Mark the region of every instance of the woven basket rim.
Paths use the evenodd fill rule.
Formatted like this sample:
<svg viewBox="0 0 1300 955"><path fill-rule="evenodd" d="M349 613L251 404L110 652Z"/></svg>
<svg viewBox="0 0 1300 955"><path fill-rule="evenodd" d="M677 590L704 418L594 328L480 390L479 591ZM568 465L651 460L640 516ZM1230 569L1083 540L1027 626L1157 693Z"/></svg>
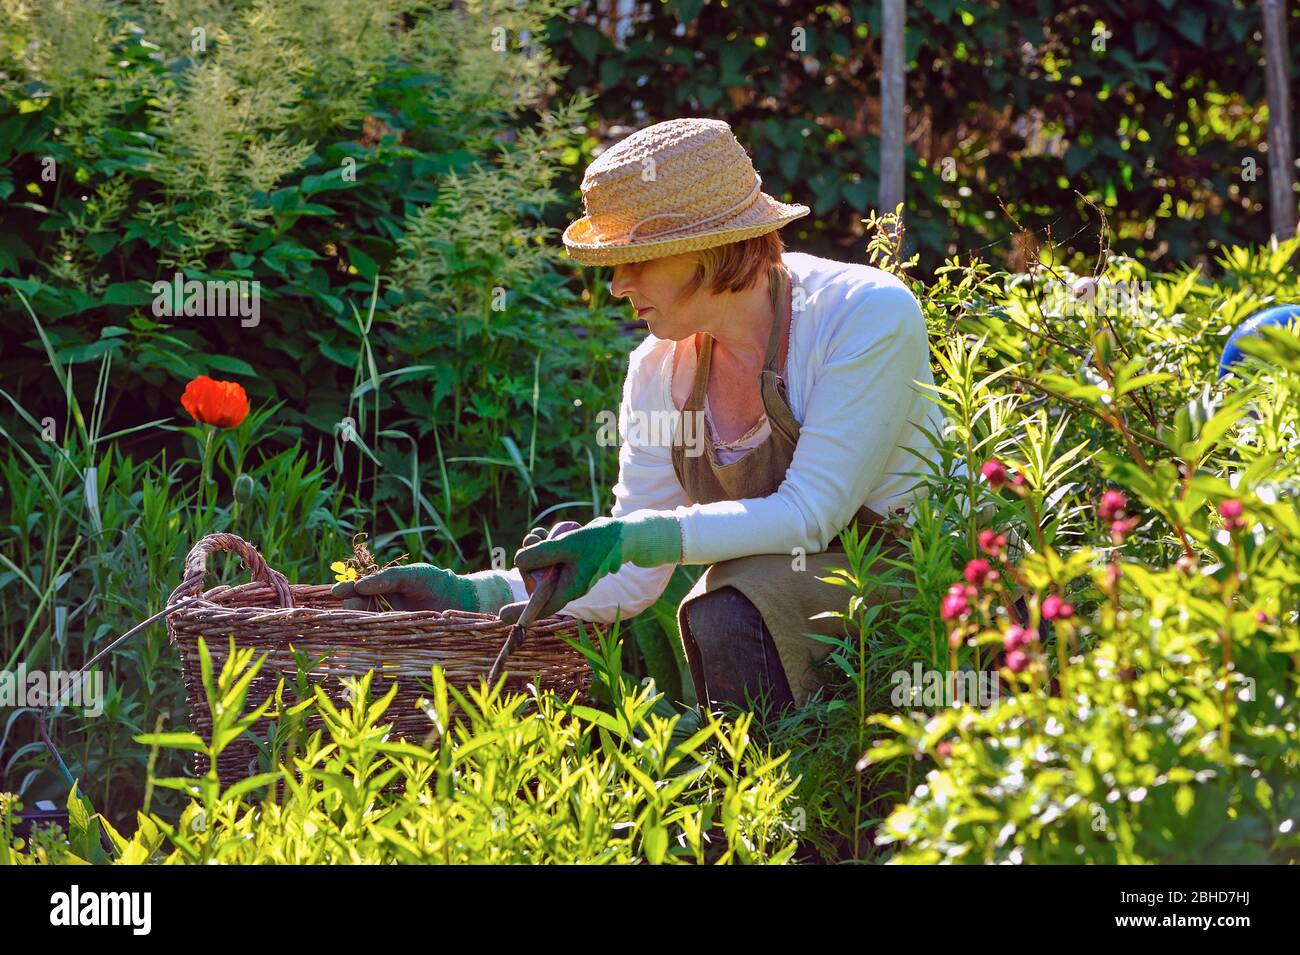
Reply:
<svg viewBox="0 0 1300 955"><path fill-rule="evenodd" d="M299 605L288 607L231 604L228 598L264 592L270 599L275 597L275 589L258 580L234 585L218 585L203 592L197 601L177 609L171 616L187 616L200 610L208 616L217 610L240 614L246 619L262 615L279 617L287 614L330 615L338 619L415 621L420 620L450 620L503 622L497 614L458 610L406 610L376 611L335 607L319 607ZM329 584L312 584L290 583L289 587L296 597L303 591L313 591L323 594L329 593L333 586Z"/></svg>
<svg viewBox="0 0 1300 955"><path fill-rule="evenodd" d="M497 614L451 609L402 610L380 611L299 605L284 607L274 605L275 589L259 580L232 585L218 585L192 598L169 615L169 622L177 620L188 621L197 617L213 622L228 617L236 618L241 626L256 626L259 622L298 617L325 617L340 624L351 622L421 624L425 623L462 624L468 629L487 629L507 628L511 625ZM590 632L600 625L573 617L555 614L535 621L530 629L577 628L581 626ZM296 598L305 591L327 596L333 588L331 584L291 584L290 591ZM273 602L267 605L229 603L229 599L236 596L259 595L263 593Z"/></svg>

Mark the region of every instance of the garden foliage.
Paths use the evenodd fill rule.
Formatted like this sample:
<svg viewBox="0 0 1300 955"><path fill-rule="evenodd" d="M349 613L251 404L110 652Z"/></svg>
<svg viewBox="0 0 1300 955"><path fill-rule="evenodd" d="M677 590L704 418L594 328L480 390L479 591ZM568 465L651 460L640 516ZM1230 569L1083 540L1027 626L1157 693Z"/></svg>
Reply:
<svg viewBox="0 0 1300 955"><path fill-rule="evenodd" d="M1006 210L1033 232L1051 223L1055 239L1068 249L1091 254L1097 220L1078 197L1093 197L1113 220L1115 249L1165 268L1197 259L1208 265L1221 244L1261 243L1268 239L1266 118L1259 7L1234 0L1004 0L998 3L929 0L906 4L908 241L929 272L953 254L979 248L984 258L1019 271L1032 259ZM566 82L595 95L595 111L607 124L632 126L678 115L704 115L728 120L752 153L767 192L811 206L813 215L789 227L795 245L835 258L848 257L865 239L860 220L878 203L881 5L873 0L796 0L778 4L670 0L630 5L635 14L614 16L604 3L577 4L578 22L552 21L547 42L571 68ZM1299 13L1291 9L1291 64L1300 63Z"/></svg>
<svg viewBox="0 0 1300 955"><path fill-rule="evenodd" d="M259 661L229 651L210 669L207 691L225 716L210 740L186 732L177 660L157 624L110 656L103 718L17 707L0 720L0 861L723 861L1074 862L1295 860L1300 560L1297 454L1300 338L1278 331L1244 346L1260 361L1221 381L1215 375L1226 333L1264 306L1300 300L1294 262L1300 243L1225 245L1206 267L1139 259L1127 211L1089 275L1069 245L1026 245L1022 269L956 257L925 271L875 215L865 222L869 261L905 276L925 308L945 429L911 524L909 556L873 573L878 545L849 535L839 583L858 594L827 660L841 680L807 707L766 721L681 710L684 682L671 624L683 574L626 643L626 628L595 655L596 701L453 692L430 673L429 740L385 739L382 681L362 681L345 707L298 684L273 701L288 730L310 709L327 723L233 791L182 773L187 754L216 752L244 727L240 682ZM362 528L382 561L406 554L473 571L539 521L603 512L617 459L593 439L598 411L615 408L626 348L598 285L577 293L551 253L556 175L591 150L576 132L586 98L532 112L559 72L537 38L558 6L384 1L357 11L319 3L1 3L0 157L5 335L0 341L0 664L70 670L163 603L194 540L221 529L245 536L290 580L320 582ZM1122 84L1085 69L1087 29L1070 42L1075 110L1124 99L1119 145L1080 126L1062 158L992 151L960 205L961 241L983 239L981 200L1014 181L1027 227L1042 228L1077 173L1111 213L1123 208L1158 230L1176 261L1247 228L1194 189L1157 208L1153 185L1115 152L1171 155L1214 114L1218 163L1254 128L1208 91L1219 71L1247 72L1232 52L1240 30L1214 5L1180 10L1156 30L1113 31ZM803 89L805 69L781 71L715 30L722 91L746 74L763 96L749 105L760 168L810 180L828 218L869 206L872 187L850 177L860 149L814 123L753 113ZM1063 75L1064 47L1023 76L1009 67L1008 11L929 4L912 53L963 92L1001 85L969 107L1022 108ZM185 275L262 283L261 324L154 315L152 281ZM201 372L244 382L254 407L237 427L177 423L184 383ZM953 685L970 674L996 688L995 700L899 698L896 675L920 669ZM11 839L16 799L67 802L71 829ZM633 76L579 26L570 40L608 92ZM836 32L812 32L837 76L855 76ZM35 729L43 720L79 782L72 796ZM819 91L810 108L834 115L857 80ZM675 3L662 16L713 24L719 7ZM1204 38L1218 52L1187 61L1171 35ZM923 207L909 223L933 256L937 232ZM678 95L700 95L690 76L637 95ZM923 172L921 207L952 185ZM213 561L211 582L236 578L230 561Z"/></svg>
<svg viewBox="0 0 1300 955"><path fill-rule="evenodd" d="M319 687L281 683L275 697L255 709L244 707L248 683L263 661L230 646L217 661L201 643L204 687L215 721L208 741L187 732L159 732L138 737L144 744L206 754L212 767L219 753L266 710L282 723L300 728L309 710L324 717L324 730L297 734L274 768L223 788L212 768L202 777L151 778L151 783L192 797L174 822L144 806L129 837L70 795L69 830L42 826L30 840L13 840L14 796L0 794L0 864L97 862L185 864L584 863L780 863L797 848L794 818L785 800L793 786L782 767L787 757L766 755L749 741L750 717L731 723L674 712L653 687L631 685L601 664L618 660L617 643L592 658L612 700L608 712L548 695L502 694L483 685L462 695L434 668L425 707L432 729L424 745L390 739L382 719L397 687L381 695L372 673L349 683L350 701L340 707Z"/></svg>

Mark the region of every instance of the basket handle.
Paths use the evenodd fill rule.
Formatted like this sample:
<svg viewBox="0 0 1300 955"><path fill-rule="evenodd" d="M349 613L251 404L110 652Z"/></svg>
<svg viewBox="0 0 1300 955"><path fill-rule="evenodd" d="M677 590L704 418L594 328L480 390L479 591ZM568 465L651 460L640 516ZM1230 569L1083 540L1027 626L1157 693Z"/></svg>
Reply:
<svg viewBox="0 0 1300 955"><path fill-rule="evenodd" d="M274 589L281 607L294 607L294 602L287 579L284 575L269 567L256 548L236 535L223 533L205 535L193 547L186 558L183 581L172 593L168 600L169 604L184 596L203 594L206 559L210 553L226 551L238 554L253 579Z"/></svg>

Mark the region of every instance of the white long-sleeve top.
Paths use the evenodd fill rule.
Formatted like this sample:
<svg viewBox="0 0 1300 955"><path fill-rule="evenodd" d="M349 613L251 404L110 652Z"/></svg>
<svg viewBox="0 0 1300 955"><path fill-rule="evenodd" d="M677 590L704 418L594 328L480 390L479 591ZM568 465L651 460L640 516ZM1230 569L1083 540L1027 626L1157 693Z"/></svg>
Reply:
<svg viewBox="0 0 1300 955"><path fill-rule="evenodd" d="M680 343L649 335L630 355L619 414L619 473L611 515L616 518L644 508L672 512L681 522L684 564L706 564L761 553L815 553L824 551L863 503L884 515L918 497L916 474L928 470L918 454L933 461L936 452L921 427L942 434L942 411L914 382L933 384L926 327L920 306L908 288L892 274L867 265L835 261L804 253L788 252L782 257L792 276L793 298L785 377L792 413L802 426L792 461L778 490L767 497L691 505L673 467L669 440L646 441L657 434L646 422L669 420L677 411L671 392L675 347L686 348L676 373L694 375L694 349L689 338ZM646 568L626 563L560 612L597 623L629 618L654 603L666 586L674 565ZM516 601L528 599L519 570L509 571Z"/></svg>

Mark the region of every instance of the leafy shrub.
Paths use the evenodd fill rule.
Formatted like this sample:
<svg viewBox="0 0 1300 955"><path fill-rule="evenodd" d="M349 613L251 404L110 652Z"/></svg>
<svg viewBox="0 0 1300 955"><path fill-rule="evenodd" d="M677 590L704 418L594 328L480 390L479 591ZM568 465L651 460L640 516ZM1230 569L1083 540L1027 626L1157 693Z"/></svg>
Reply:
<svg viewBox="0 0 1300 955"><path fill-rule="evenodd" d="M278 427L258 451L275 452L298 442L329 460L376 523L407 530L400 541L411 554L479 569L496 545L512 550L542 511L540 488L557 508L601 513L615 455L591 448L596 416L611 401L628 349L602 299L576 294L558 265L555 230L543 223L556 173L575 158L574 128L588 101L580 97L536 114L560 70L534 39L557 4L383 0L359 12L321 1L150 4L78 0L61 6L15 4L0 25L0 47L9 58L0 100L0 152L12 217L0 254L0 283L26 295L59 364L93 362L133 388L109 390L101 413L112 431L171 417L183 383L201 373L241 380L256 405L283 403ZM262 316L251 328L232 318L157 315L153 285L179 271L188 279L259 282ZM0 370L10 394L38 421L57 415L65 400L39 339L0 342ZM132 437L149 454L179 447L167 430L151 429ZM31 329L17 295L0 304ZM85 379L72 385L92 405Z"/></svg>
<svg viewBox="0 0 1300 955"><path fill-rule="evenodd" d="M846 565L831 579L856 594L829 659L841 683L809 706L758 728L763 742L789 753L797 806L807 815L805 858L824 860L1101 861L1134 860L1291 858L1299 767L1295 747L1297 506L1296 337L1279 332L1244 346L1268 359L1219 382L1216 363L1228 332L1256 310L1300 298L1292 261L1300 242L1224 250L1214 279L1195 268L1155 275L1133 260L1103 252L1095 279L1061 268L1052 247L1029 273L995 272L980 260L950 261L933 277L916 281L892 216L873 217L872 261L909 279L929 322L936 374L931 396L945 411L937 461L914 471L925 493L912 512L909 554L878 566L879 543L845 533ZM1030 685L1006 666L1006 631L1021 626L1037 681ZM1228 535L1218 508L1230 499L1244 501L1246 527ZM899 693L918 672L944 689L938 700ZM1093 282L1134 293L1107 299ZM1116 517L1114 493L1125 493L1126 512ZM965 601L967 618L946 620ZM1070 620L1050 619L1064 602ZM1204 823L1222 805L1222 819Z"/></svg>
<svg viewBox="0 0 1300 955"><path fill-rule="evenodd" d="M780 863L797 847L784 801L792 789L782 767L785 756L768 757L748 741L749 718L727 726L709 715L701 725L668 707L653 687L633 687L614 677L612 713L560 700L551 695L500 694L483 686L464 695L447 685L441 670L433 667L427 711L432 727L426 745L390 740L382 717L397 687L375 700L371 692L373 673L348 684L351 700L340 707L318 685L306 699L279 710L299 716L318 711L325 722L275 769L223 788L212 768L205 776L151 779L153 785L181 791L191 797L175 824L144 808L129 839L100 816L71 813L72 833L43 830L27 841L12 839L13 798L0 799L0 863L115 862L348 864L401 863ZM205 753L213 766L220 751L291 690L281 681L276 697L245 713L247 682L262 663L232 644L218 668L201 640L205 691L215 719L210 740L183 732L144 734L142 743ZM611 674L600 662L617 660L617 652L591 653L604 680ZM111 839L111 855L98 845L100 824Z"/></svg>
<svg viewBox="0 0 1300 955"><path fill-rule="evenodd" d="M1294 276L1281 269L1300 245L1294 240L1271 249L1226 251L1222 284L1210 284L1194 271L1154 279L1137 263L1111 256L1098 280L1150 283L1122 309L1093 307L1073 275L1006 276L1007 294L987 302L997 279L953 266L949 281L930 288L927 306L956 319L939 361L948 373L934 391L954 424L945 444L968 464L963 481L930 474L927 513L961 499L965 482L974 495L949 524L958 538L942 574L924 560L913 600L928 601L927 664L953 678L963 667L1000 676L998 700L988 707L961 700L939 708L880 707L867 721L882 731L859 766L906 779L876 839L898 861L1040 862L1279 861L1297 857L1293 818L1300 809L1300 758L1295 747L1300 549L1296 395L1300 384L1300 343L1282 330L1243 346L1262 361L1218 382L1213 378L1223 333L1274 296L1298 297ZM1028 539L1023 553L1010 554L996 536L1020 528ZM936 760L919 786L911 782L916 759ZM1054 311L1064 299L1043 293L1068 288L1066 315ZM931 539L923 532L912 543L917 555ZM1017 596L1027 598L1027 617L1012 607ZM907 641L916 639L917 624L903 621ZM979 347L968 350L965 336L979 331ZM968 397L986 389L972 416Z"/></svg>
<svg viewBox="0 0 1300 955"><path fill-rule="evenodd" d="M383 0L356 10L319 0L149 3L72 0L63 4L5 4L0 19L0 185L8 227L0 238L0 313L11 333L0 339L0 474L0 652L4 665L76 670L109 640L161 609L188 548L207 532L230 531L251 539L275 567L296 580L316 583L356 530L368 530L375 547L468 572L512 552L528 528L559 510L578 517L605 511L617 452L592 444L597 413L615 407L627 349L600 290L577 290L555 260L555 238L543 223L557 169L577 160L572 129L585 104L581 98L542 111L560 69L534 40L555 4ZM51 721L50 732L103 812L120 823L141 803L148 753L130 737L182 712L178 667L161 625L153 625L106 660L106 719ZM152 283L182 270L189 278L260 282L262 315L255 327L230 318L154 315ZM178 415L183 385L199 373L240 381L254 408L245 424L216 435L212 484L199 481L203 434ZM63 792L27 709L15 708L0 725L0 785L32 799ZM252 479L252 500L239 506L232 490L240 474ZM213 583L236 572L224 558L209 569Z"/></svg>

